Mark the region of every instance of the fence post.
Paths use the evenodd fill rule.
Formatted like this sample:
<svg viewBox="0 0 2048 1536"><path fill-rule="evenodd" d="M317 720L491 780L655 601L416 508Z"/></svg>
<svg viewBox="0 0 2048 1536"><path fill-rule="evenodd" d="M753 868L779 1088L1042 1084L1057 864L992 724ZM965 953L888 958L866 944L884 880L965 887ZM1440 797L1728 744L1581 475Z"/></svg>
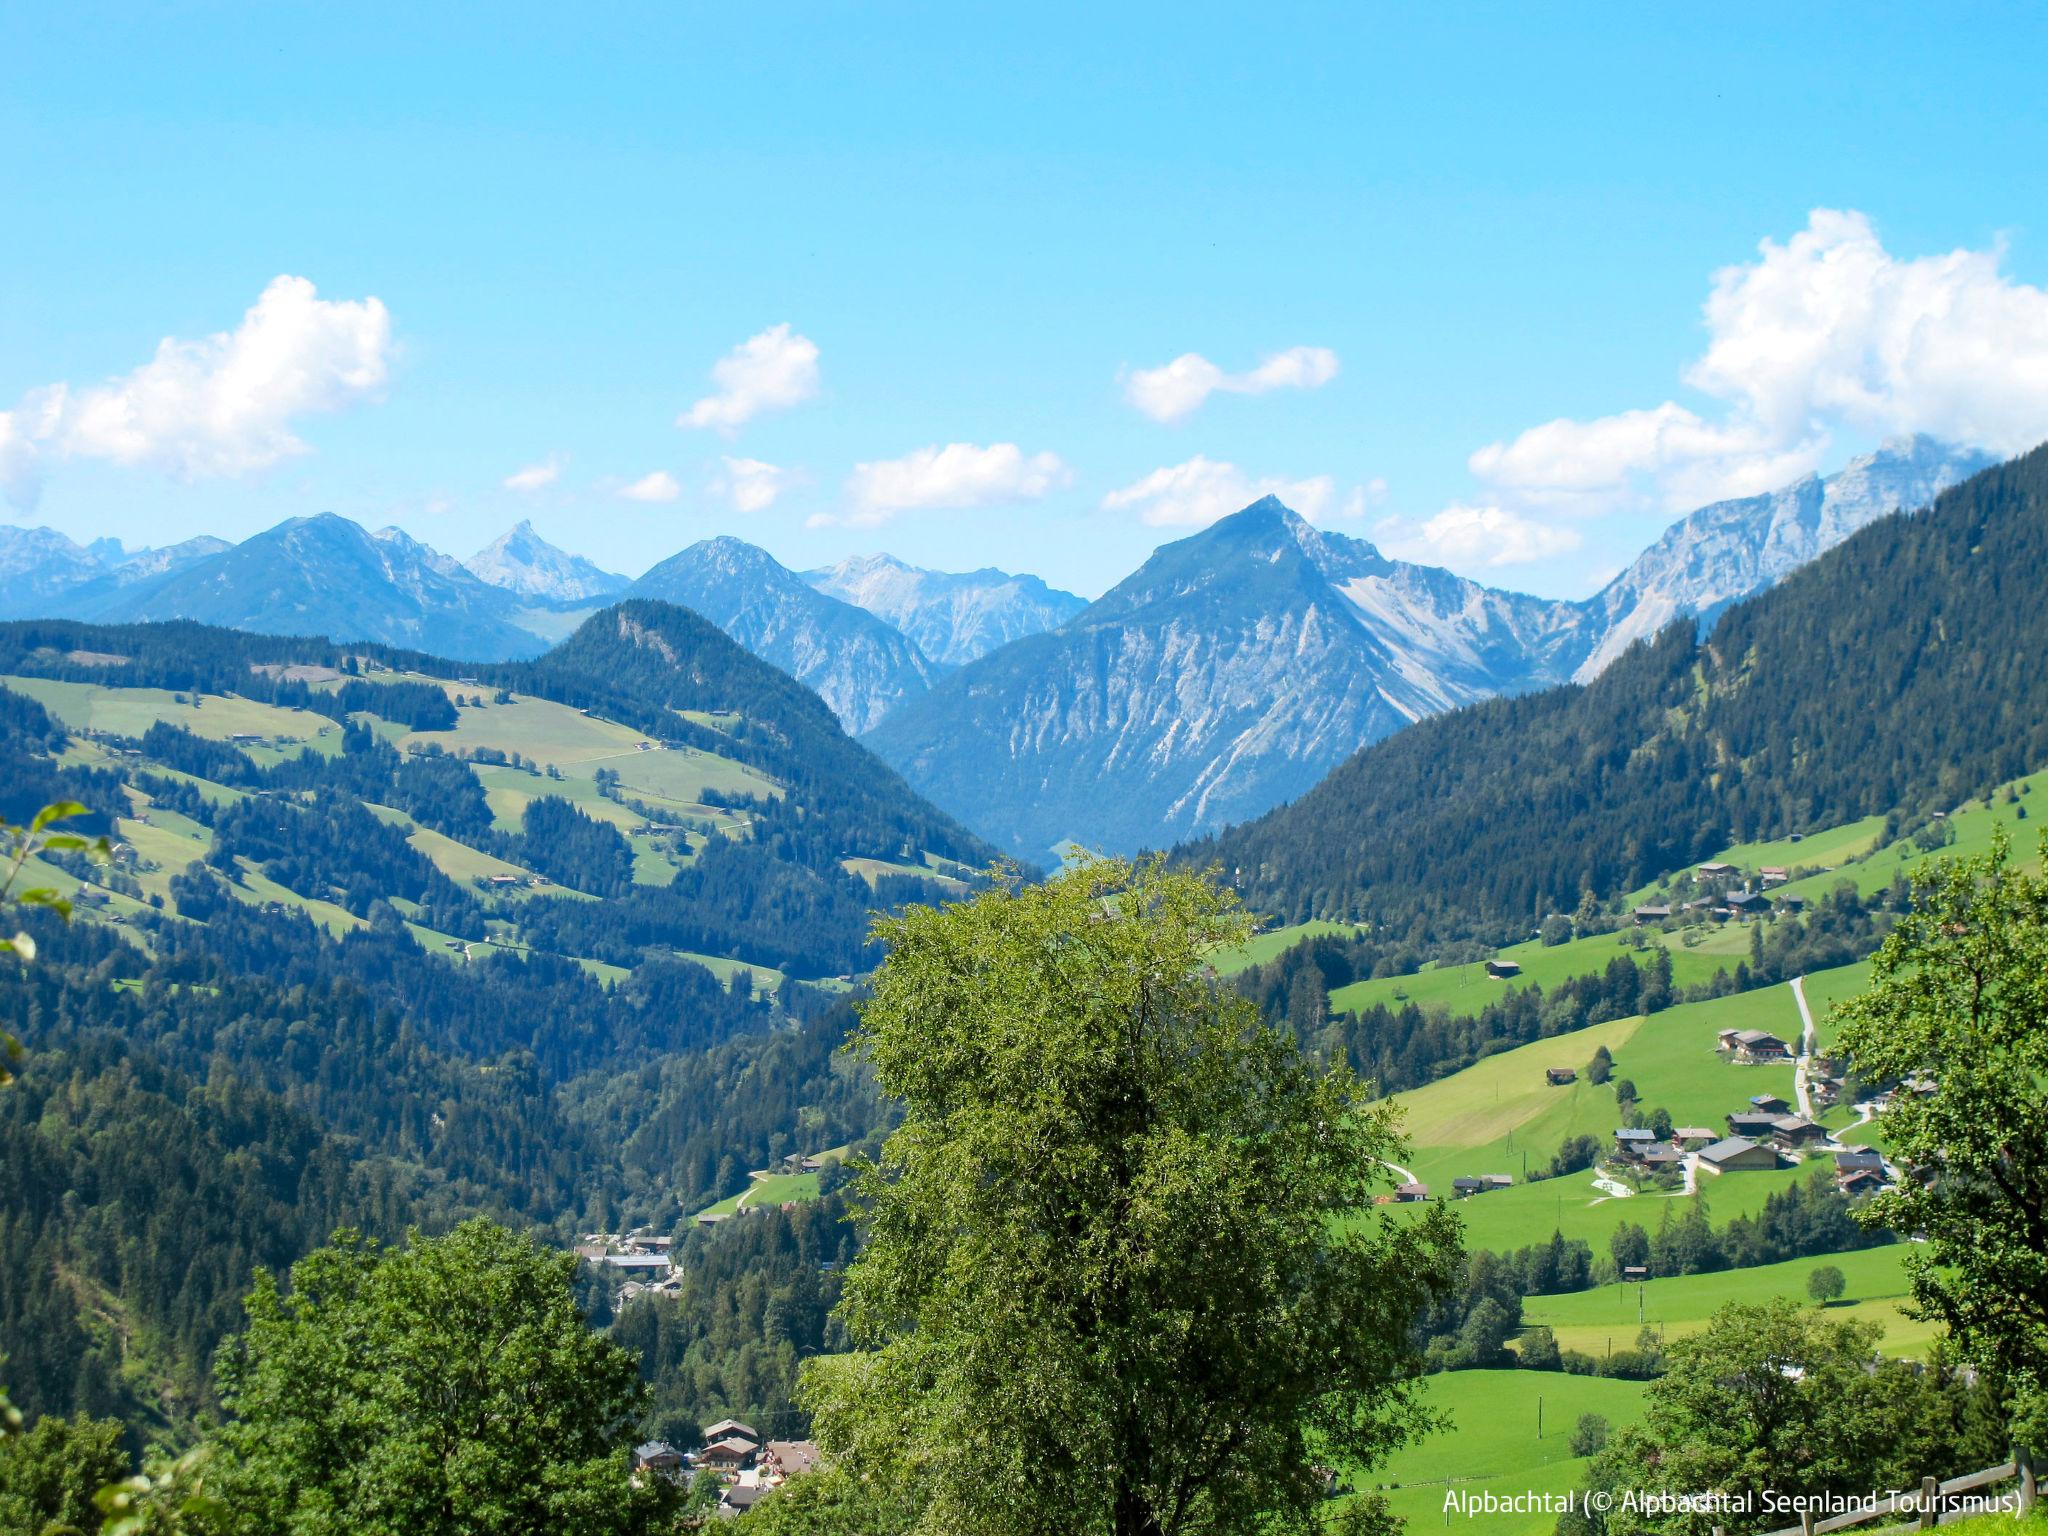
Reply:
<svg viewBox="0 0 2048 1536"><path fill-rule="evenodd" d="M1814 1517L1810 1509L1802 1509L1800 1513L1800 1526L1801 1536L1813 1536Z"/></svg>
<svg viewBox="0 0 2048 1536"><path fill-rule="evenodd" d="M2020 1513L2024 1516L2031 1513L2036 1503L2038 1491L2036 1476L2030 1451L2024 1447L2015 1447L2014 1459L2019 1479Z"/></svg>
<svg viewBox="0 0 2048 1536"><path fill-rule="evenodd" d="M1919 1521L1919 1528L1925 1530L1934 1528L1937 1523L1937 1503L1939 1488L1938 1480L1933 1475L1923 1476L1921 1487Z"/></svg>

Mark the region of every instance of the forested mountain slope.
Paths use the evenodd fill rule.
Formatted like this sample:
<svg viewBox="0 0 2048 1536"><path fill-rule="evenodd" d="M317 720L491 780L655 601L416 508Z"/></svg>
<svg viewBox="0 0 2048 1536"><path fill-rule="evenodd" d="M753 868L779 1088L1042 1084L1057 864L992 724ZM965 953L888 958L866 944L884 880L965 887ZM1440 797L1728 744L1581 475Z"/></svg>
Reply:
<svg viewBox="0 0 2048 1536"><path fill-rule="evenodd" d="M1626 652L1593 683L1484 702L1421 723L1354 756L1293 805L1177 850L1181 860L1218 863L1255 908L1292 920L1324 915L1402 922L1427 914L1453 931L1520 932L1548 911L1573 909L1583 891L1627 891L1728 844L1919 806L1938 808L2048 762L2048 604L2048 448L1984 472L1943 494L1928 511L1879 520L1766 593L1728 610L1702 642L1687 619Z"/></svg>
<svg viewBox="0 0 2048 1536"><path fill-rule="evenodd" d="M116 847L109 867L55 854L27 872L78 903L72 924L36 920L37 964L0 968L0 1026L28 1047L0 1104L0 1138L12 1174L0 1200L0 1336L10 1341L6 1385L28 1412L117 1412L140 1426L184 1424L210 1402L209 1362L258 1263L278 1269L346 1223L389 1239L482 1212L568 1240L640 1222L668 1232L792 1148L813 1151L860 1141L886 1113L864 1078L834 1062L847 1020L839 977L868 965L871 910L967 887L968 868L992 855L847 738L818 698L684 609L638 601L602 613L546 660L474 670L414 654L179 625L0 625L0 814L18 822L48 799L79 799ZM681 1415L710 1406L697 1373L663 1389ZM786 1398L793 1364L747 1378Z"/></svg>

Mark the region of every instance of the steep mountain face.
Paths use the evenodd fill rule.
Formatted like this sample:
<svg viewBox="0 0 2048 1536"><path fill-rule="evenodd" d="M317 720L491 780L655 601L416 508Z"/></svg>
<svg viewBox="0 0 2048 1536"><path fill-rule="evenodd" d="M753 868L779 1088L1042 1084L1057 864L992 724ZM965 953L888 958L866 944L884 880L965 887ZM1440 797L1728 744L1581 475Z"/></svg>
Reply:
<svg viewBox="0 0 2048 1536"><path fill-rule="evenodd" d="M1038 577L985 568L966 573L945 573L913 567L885 553L850 557L834 565L802 573L811 586L877 616L910 638L928 658L950 667L973 661L1009 642L1058 627L1088 606L1084 598L1050 587Z"/></svg>
<svg viewBox="0 0 2048 1536"><path fill-rule="evenodd" d="M1707 626L1731 603L1763 590L1881 516L1925 507L1942 491L1995 463L1995 456L1921 435L1887 441L1876 452L1853 460L1833 477L1812 476L1765 495L1711 504L1677 521L1621 575L1584 604L1589 651L1575 673L1580 682L1596 676L1634 641L1652 635L1682 613L1692 613Z"/></svg>
<svg viewBox="0 0 2048 1536"><path fill-rule="evenodd" d="M1575 610L1568 605L1494 591L1444 572L1388 560L1368 543L1317 530L1269 497L1185 540L1161 548L1139 571L1058 630L1018 641L960 670L886 720L866 740L916 787L991 839L1033 858L1067 838L1115 851L1155 844L1253 815L1306 790L1352 751L1426 715L1478 698L1557 680L1574 664Z"/></svg>
<svg viewBox="0 0 2048 1536"><path fill-rule="evenodd" d="M332 513L292 520L112 600L92 616L113 621L184 619L262 633L318 635L342 641L376 641L472 661L535 655L545 641L511 621L517 601L393 528L377 536Z"/></svg>
<svg viewBox="0 0 2048 1536"><path fill-rule="evenodd" d="M130 590L231 547L226 541L202 535L165 548L127 551L117 539L100 539L85 547L47 527L34 529L0 526L0 617L95 615Z"/></svg>
<svg viewBox="0 0 2048 1536"><path fill-rule="evenodd" d="M701 541L654 567L627 588L624 596L674 602L698 612L751 652L786 671L816 691L852 733L867 731L907 699L924 693L937 670L913 642L876 616L818 590L759 548L728 536Z"/></svg>
<svg viewBox="0 0 2048 1536"><path fill-rule="evenodd" d="M1445 932L1523 932L1545 912L1570 910L1582 890L1626 891L1723 847L1875 815L1943 810L2048 763L2048 613L2037 596L2048 579L2048 447L1944 491L1925 512L1875 522L1762 594L1728 608L1703 640L1689 624L1672 625L1623 655L1592 683L1491 701L1435 718L1358 753L1299 801L1178 851L1191 865L1218 863L1256 909L1291 920L1316 915L1403 924L1422 916Z"/></svg>
<svg viewBox="0 0 2048 1536"><path fill-rule="evenodd" d="M568 604L606 597L626 589L628 578L604 571L585 558L568 553L537 535L530 522L524 520L467 560L466 568L485 583L538 602Z"/></svg>
<svg viewBox="0 0 2048 1536"><path fill-rule="evenodd" d="M52 611L65 594L103 575L105 567L91 551L52 529L0 526L0 615L23 616Z"/></svg>

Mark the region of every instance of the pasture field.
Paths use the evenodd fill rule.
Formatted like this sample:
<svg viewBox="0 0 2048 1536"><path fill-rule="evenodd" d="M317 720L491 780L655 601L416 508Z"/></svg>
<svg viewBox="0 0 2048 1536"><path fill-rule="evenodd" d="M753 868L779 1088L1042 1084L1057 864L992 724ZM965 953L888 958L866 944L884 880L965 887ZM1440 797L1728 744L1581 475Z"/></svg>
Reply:
<svg viewBox="0 0 2048 1536"><path fill-rule="evenodd" d="M231 887L237 898L253 906L272 901L302 909L333 936L339 937L366 924L341 906L326 900L304 895L276 882L265 875L247 858L238 856L236 861L239 871L238 883Z"/></svg>
<svg viewBox="0 0 2048 1536"><path fill-rule="evenodd" d="M1888 846L1833 871L1801 878L1783 887L1783 891L1817 899L1846 879L1864 896L1885 889L1901 871L1909 877L1916 869L1935 859L1972 856L1988 851L1996 831L2003 829L2011 839L2016 860L2029 867L2038 867L2039 815L2048 810L2048 800L2036 801L2032 796L2048 783L2048 770L2015 781L2011 787L2019 798L2007 804L2003 787L1989 801L1973 800L1955 809L1946 819L1955 833L1951 845L1925 851L1909 839Z"/></svg>
<svg viewBox="0 0 2048 1536"><path fill-rule="evenodd" d="M1520 964L1521 975L1503 980L1487 977L1484 961L1448 967L1433 966L1407 976L1367 979L1331 991L1331 1004L1334 1011L1361 1011L1379 1003L1396 1010L1410 1001L1426 1009L1438 1005L1454 1016L1475 1016L1489 1003L1532 984L1548 991L1566 979L1601 973L1618 956L1644 966L1660 946L1671 954L1673 985L1683 987L1705 983L1724 970L1731 970L1748 952L1748 932L1732 924L1710 931L1695 945L1686 945L1678 935L1631 928L1548 946L1534 939L1502 949L1497 956Z"/></svg>
<svg viewBox="0 0 2048 1536"><path fill-rule="evenodd" d="M486 852L420 824L404 811L365 801L365 808L380 820L407 830L407 843L430 860L443 874L464 887L475 879L507 874L530 879L534 871ZM540 895L586 900L597 899L567 887L551 885L539 890L527 885L496 894L524 898Z"/></svg>
<svg viewBox="0 0 2048 1536"><path fill-rule="evenodd" d="M778 1206L790 1202L806 1203L820 1199L820 1182L818 1173L785 1174L756 1171L748 1175L752 1181L746 1189L719 1201L694 1214L692 1218L707 1215L733 1216L747 1206Z"/></svg>
<svg viewBox="0 0 2048 1536"><path fill-rule="evenodd" d="M866 883L872 891L879 877L886 875L901 875L938 883L954 895L964 894L968 889L967 883L952 875L942 872L930 862L916 864L864 857L848 857L840 860L841 867Z"/></svg>
<svg viewBox="0 0 2048 1536"><path fill-rule="evenodd" d="M744 973L750 977L757 993L772 993L781 986L785 979L785 973L772 968L733 959L677 950L676 956L712 971L720 981L729 985L735 974Z"/></svg>
<svg viewBox="0 0 2048 1536"><path fill-rule="evenodd" d="M518 754L542 765L553 764L566 772L571 765L634 754L641 736L627 727L600 720L568 705L516 694L510 703L458 708L457 724L452 730L410 731L398 739L400 750L431 744L452 755L469 756L480 748ZM453 695L472 696L479 690L461 688L443 679L416 679L441 684Z"/></svg>
<svg viewBox="0 0 2048 1536"><path fill-rule="evenodd" d="M1878 848L1886 818L1874 816L1805 834L1795 841L1791 837L1732 845L1699 861L1729 863L1750 876L1762 867L1801 868L1836 868L1869 855ZM1680 890L1690 882L1681 877L1690 871L1675 871L1663 881L1644 887L1624 898L1630 906L1644 902L1661 886Z"/></svg>
<svg viewBox="0 0 2048 1536"><path fill-rule="evenodd" d="M1497 1053L1439 1081L1396 1095L1414 1151L1411 1166L1424 1182L1445 1182L1454 1175L1505 1172L1521 1179L1523 1158L1538 1168L1572 1135L1594 1134L1606 1142L1617 1124L1613 1085L1593 1085L1583 1074L1596 1049L1604 1045L1614 1059L1613 1076L1635 1082L1642 1106L1668 1108L1676 1123L1722 1128L1725 1114L1747 1107L1750 1096L1768 1092L1791 1098L1794 1072L1790 1065L1739 1066L1722 1058L1715 1047L1719 1029L1758 1027L1786 1033L1797 1028L1797 1012L1788 987L1779 986L1586 1027ZM1568 1066L1581 1074L1572 1085L1550 1086L1545 1069ZM1480 1198L1490 1203L1507 1197L1496 1191Z"/></svg>
<svg viewBox="0 0 2048 1536"><path fill-rule="evenodd" d="M1542 1168L1569 1136L1593 1135L1606 1147L1618 1122L1613 1086L1587 1082L1583 1072L1597 1047L1604 1045L1613 1057L1613 1078L1634 1081L1644 1110L1665 1107L1677 1123L1724 1129L1724 1116L1762 1092L1793 1098L1793 1068L1788 1064L1741 1066L1719 1056L1715 1039L1720 1028L1765 1028L1789 1037L1799 1026L1790 987L1782 985L1582 1028L1495 1054L1447 1078L1395 1095L1412 1150L1405 1166L1442 1198L1455 1176L1507 1173L1516 1185L1457 1202L1470 1247L1505 1250L1547 1240L1555 1229L1603 1250L1614 1228L1627 1221L1654 1231L1668 1204L1685 1196L1652 1191L1619 1198L1596 1188L1592 1171L1528 1184L1525 1172ZM1701 1175L1700 1192L1716 1224L1760 1209L1766 1197L1812 1174L1812 1166ZM1581 1074L1573 1084L1552 1087L1544 1073L1551 1066L1571 1067ZM1853 987L1854 977L1822 972L1817 978L1829 989Z"/></svg>
<svg viewBox="0 0 2048 1536"><path fill-rule="evenodd" d="M1596 1188L1590 1172L1511 1187L1453 1203L1464 1224L1467 1248L1505 1251L1549 1241L1554 1232L1587 1241L1597 1255L1604 1254L1615 1229L1628 1222L1654 1233L1669 1206L1674 1218L1682 1212L1683 1193L1650 1192L1617 1199ZM1701 1195L1714 1225L1719 1226L1736 1216L1757 1214L1768 1195L1791 1187L1812 1170L1790 1167L1771 1171L1737 1172L1701 1178ZM1417 1204L1384 1207L1399 1217L1424 1209ZM1476 1171L1518 1173L1519 1153L1516 1167L1483 1166ZM1431 1181L1433 1193L1447 1189L1447 1184Z"/></svg>
<svg viewBox="0 0 2048 1536"><path fill-rule="evenodd" d="M1586 1291L1525 1298L1524 1325L1551 1327L1561 1348L1574 1349L1599 1357L1611 1347L1630 1347L1640 1326L1652 1326L1668 1340L1703 1328L1714 1312L1729 1302L1757 1303L1783 1295L1805 1303L1808 1276L1822 1264L1840 1268L1848 1284L1844 1298L1825 1309L1829 1319L1876 1321L1886 1328L1880 1347L1889 1355L1923 1355L1939 1331L1935 1325L1907 1318L1899 1308L1911 1294L1904 1263L1908 1245L1895 1244L1847 1253L1795 1259L1776 1264L1704 1274L1656 1278L1637 1285L1616 1283Z"/></svg>
<svg viewBox="0 0 2048 1536"><path fill-rule="evenodd" d="M91 683L12 676L0 676L0 685L34 698L70 731L97 730L128 737L139 737L160 720L212 740L227 740L238 734L281 736L313 743L323 730L339 740L333 721L311 711L284 709L233 695L187 694L182 704L174 691L139 687L109 687Z"/></svg>
<svg viewBox="0 0 2048 1536"><path fill-rule="evenodd" d="M1256 935L1246 943L1218 951L1211 962L1219 975L1232 975L1256 965L1268 963L1302 942L1318 937L1350 937L1358 931L1356 925L1324 920L1313 920L1273 929Z"/></svg>
<svg viewBox="0 0 2048 1536"><path fill-rule="evenodd" d="M1580 1483L1587 1460L1571 1456L1568 1441L1581 1414L1600 1413L1615 1431L1641 1415L1644 1384L1546 1371L1474 1370L1432 1374L1423 1384L1424 1401L1450 1418L1448 1426L1397 1450L1382 1466L1349 1477L1357 1491L1383 1490L1391 1508L1415 1530L1443 1527L1446 1492L1513 1494L1529 1491L1565 1492ZM1552 1513L1465 1518L1454 1514L1450 1525L1475 1536L1550 1536L1556 1517ZM1539 1398L1542 1432L1538 1434Z"/></svg>
<svg viewBox="0 0 2048 1536"><path fill-rule="evenodd" d="M1865 961L1824 972L1817 972L1805 979L1804 988L1806 999L1814 1017L1817 1040L1823 1051L1833 1044L1839 1025L1831 1016L1833 1006L1865 991L1870 984L1871 964Z"/></svg>
<svg viewBox="0 0 2048 1536"><path fill-rule="evenodd" d="M483 787L498 830L518 833L526 805L537 799L553 796L568 800L592 819L608 822L625 834L641 824L641 818L599 794L596 784L589 778L571 776L558 780L501 765L471 764Z"/></svg>

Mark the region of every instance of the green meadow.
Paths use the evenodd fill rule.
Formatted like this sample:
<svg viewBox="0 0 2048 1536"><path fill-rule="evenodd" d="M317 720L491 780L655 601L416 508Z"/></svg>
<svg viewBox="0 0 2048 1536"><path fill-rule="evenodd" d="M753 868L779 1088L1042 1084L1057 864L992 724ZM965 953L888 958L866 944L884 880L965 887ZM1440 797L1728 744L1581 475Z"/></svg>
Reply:
<svg viewBox="0 0 2048 1536"><path fill-rule="evenodd" d="M1746 1109L1751 1096L1767 1093L1792 1100L1795 1074L1790 1064L1738 1065L1719 1055L1716 1036L1723 1028L1763 1028L1791 1039L1800 1026L1790 987L1782 985L1590 1026L1497 1053L1439 1081L1395 1095L1412 1150L1406 1166L1439 1197L1448 1196L1453 1177L1507 1173L1517 1184L1457 1202L1470 1247L1504 1250L1548 1240L1553 1231L1584 1238L1600 1251L1615 1228L1627 1221L1654 1230L1668 1205L1686 1196L1650 1190L1621 1197L1595 1186L1593 1171L1529 1183L1525 1174L1544 1168L1567 1138L1591 1134L1606 1148L1619 1121L1614 1081L1632 1081L1643 1109L1666 1108L1676 1124L1724 1130L1726 1114ZM1702 1175L1698 1192L1716 1223L1759 1211L1766 1197L1810 1175L1810 1166ZM1849 991L1857 978L1830 971L1809 981L1809 996ZM1601 1045L1613 1057L1613 1082L1596 1086L1585 1077L1586 1066ZM1550 1067L1570 1067L1580 1074L1572 1084L1552 1087L1545 1074Z"/></svg>
<svg viewBox="0 0 2048 1536"><path fill-rule="evenodd" d="M1668 1340L1701 1329L1720 1307L1731 1302L1757 1303L1785 1295L1805 1302L1808 1276L1822 1264L1840 1268L1848 1285L1844 1298L1825 1309L1830 1318L1878 1321L1886 1330L1880 1348L1892 1355L1922 1355L1939 1332L1935 1325L1905 1317L1902 1307L1911 1294L1905 1268L1908 1245L1892 1244L1843 1254L1801 1258L1770 1265L1695 1275L1655 1278L1639 1285L1616 1283L1581 1292L1526 1298L1523 1311L1524 1326L1552 1328L1559 1346L1601 1357L1611 1349L1630 1346L1640 1326L1651 1326Z"/></svg>
<svg viewBox="0 0 2048 1536"><path fill-rule="evenodd" d="M1630 928L1547 946L1534 939L1502 949L1497 957L1520 964L1521 975L1503 980L1487 976L1485 961L1446 967L1431 966L1410 975L1362 980L1331 992L1331 1007L1338 1011L1361 1011L1379 1003L1395 1010L1410 1002L1424 1008L1439 1007L1459 1017L1477 1014L1489 1003L1532 984L1548 991L1567 979L1602 973L1617 956L1644 966L1659 947L1670 953L1674 986L1685 987L1707 982L1748 955L1748 931L1733 924L1704 931L1696 944L1687 945L1680 935Z"/></svg>
<svg viewBox="0 0 2048 1536"><path fill-rule="evenodd" d="M1322 937L1351 937L1358 931L1355 925L1323 920L1314 920L1277 928L1256 935L1246 943L1217 951L1212 963L1218 974L1228 976L1257 965L1267 963L1306 940Z"/></svg>
<svg viewBox="0 0 2048 1536"><path fill-rule="evenodd" d="M324 730L338 736L332 720L309 711L284 709L233 695L183 694L156 688L122 687L7 675L0 677L0 685L34 698L70 731L96 730L127 737L139 737L160 720L212 740L227 740L240 733L312 741Z"/></svg>
<svg viewBox="0 0 2048 1536"><path fill-rule="evenodd" d="M1448 1418L1447 1425L1396 1451L1382 1466L1349 1477L1357 1492L1383 1491L1392 1511L1417 1531L1445 1525L1445 1494L1563 1492L1580 1484L1587 1462L1570 1454L1569 1437L1580 1415L1595 1412L1617 1429L1641 1414L1644 1384L1547 1371L1475 1370L1443 1373L1427 1377L1422 1388L1425 1403ZM1552 1514L1463 1518L1454 1514L1450 1525L1482 1536L1549 1536L1556 1521Z"/></svg>

